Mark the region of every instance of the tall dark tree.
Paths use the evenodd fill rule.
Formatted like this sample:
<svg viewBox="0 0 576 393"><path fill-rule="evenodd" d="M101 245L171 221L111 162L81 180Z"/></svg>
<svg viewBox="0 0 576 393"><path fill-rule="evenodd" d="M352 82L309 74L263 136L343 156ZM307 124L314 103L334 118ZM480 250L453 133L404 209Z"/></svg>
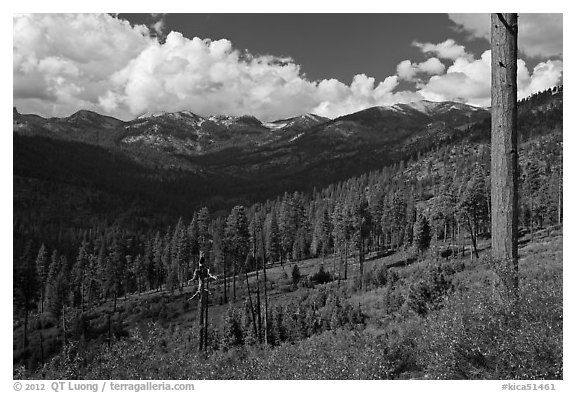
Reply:
<svg viewBox="0 0 576 393"><path fill-rule="evenodd" d="M116 311L118 297L121 296L123 290L124 282L126 275L126 250L124 240L117 234L113 242L111 252L108 259L108 263L106 281L106 288L108 293L112 295L113 299L113 312Z"/></svg>
<svg viewBox="0 0 576 393"><path fill-rule="evenodd" d="M286 194L280 206L279 217L280 242L282 251L280 261L282 266L285 259L289 256L293 249L293 245L295 241L297 230L296 216L291 198Z"/></svg>
<svg viewBox="0 0 576 393"><path fill-rule="evenodd" d="M161 290L165 277L165 267L163 263L163 257L164 249L161 234L157 232L154 240L152 254L153 254L153 258L155 285L156 291Z"/></svg>
<svg viewBox="0 0 576 393"><path fill-rule="evenodd" d="M225 230L226 248L230 255L233 262L233 298L236 299L236 284L237 268L238 264L244 262L248 253L249 241L248 222L244 206L235 206L228 217Z"/></svg>
<svg viewBox="0 0 576 393"><path fill-rule="evenodd" d="M82 311L85 309L86 294L90 275L89 268L90 262L87 242L82 242L77 255L76 261L72 270L72 278L75 291L75 304L79 304Z"/></svg>
<svg viewBox="0 0 576 393"><path fill-rule="evenodd" d="M266 241L266 256L269 261L273 263L279 260L281 256L282 249L281 248L280 235L277 218L275 212L271 212L268 216L267 222Z"/></svg>
<svg viewBox="0 0 576 393"><path fill-rule="evenodd" d="M364 271L365 249L365 242L368 237L369 231L371 227L371 219L367 199L362 195L356 203L353 209L352 224L353 229L352 238L358 253L358 259L360 270L360 276L361 288L364 289Z"/></svg>
<svg viewBox="0 0 576 393"><path fill-rule="evenodd" d="M48 276L48 272L49 266L48 256L46 248L44 244L42 244L38 252L36 259L36 266L37 274L39 282L40 290L40 312L44 313L45 294Z"/></svg>
<svg viewBox="0 0 576 393"><path fill-rule="evenodd" d="M416 250L420 253L425 252L429 248L431 240L431 234L429 222L425 215L421 212L418 212L416 221L413 227L413 245Z"/></svg>
<svg viewBox="0 0 576 393"><path fill-rule="evenodd" d="M23 326L23 346L28 346L28 320L30 311L33 310L40 295L38 275L34 256L32 254L32 243L28 242L25 248L23 255L14 262L13 278L14 304L16 310L20 310L24 317Z"/></svg>
<svg viewBox="0 0 576 393"><path fill-rule="evenodd" d="M488 206L486 202L487 196L485 190L485 175L481 166L477 165L470 179L466 184L464 188L457 207L461 219L470 234L472 246L476 258L478 258L477 241L481 228L487 224L488 220Z"/></svg>
<svg viewBox="0 0 576 393"><path fill-rule="evenodd" d="M209 211L207 207L203 207L198 213L197 219L198 231L198 248L206 254L207 256L210 250L210 246L211 236L209 230L210 216Z"/></svg>

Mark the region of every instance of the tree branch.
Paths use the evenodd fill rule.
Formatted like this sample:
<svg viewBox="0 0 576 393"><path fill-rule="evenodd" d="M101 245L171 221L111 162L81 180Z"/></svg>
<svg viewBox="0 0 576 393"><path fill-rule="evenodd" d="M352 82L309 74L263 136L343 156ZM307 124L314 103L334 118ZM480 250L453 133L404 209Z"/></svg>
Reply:
<svg viewBox="0 0 576 393"><path fill-rule="evenodd" d="M518 32L518 25L516 24L512 25L508 24L508 23L504 17L501 13L497 13L497 16L498 18L502 23L505 27L512 35L517 36Z"/></svg>

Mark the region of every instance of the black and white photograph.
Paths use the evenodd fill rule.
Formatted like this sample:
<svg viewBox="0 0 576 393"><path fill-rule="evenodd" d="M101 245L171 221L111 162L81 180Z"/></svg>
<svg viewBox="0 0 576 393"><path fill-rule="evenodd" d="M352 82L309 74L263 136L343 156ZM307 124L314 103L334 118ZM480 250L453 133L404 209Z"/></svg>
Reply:
<svg viewBox="0 0 576 393"><path fill-rule="evenodd" d="M170 384L165 390L199 391L203 380L419 380L498 380L492 390L559 390L564 379L563 192L563 13L392 13L357 10L333 13L328 5L319 12L239 12L232 11L163 13L12 13L13 131L11 136L12 170L12 334L14 390L92 391L87 381L108 381L105 390L158 391L149 381ZM68 381L63 387L42 381Z"/></svg>

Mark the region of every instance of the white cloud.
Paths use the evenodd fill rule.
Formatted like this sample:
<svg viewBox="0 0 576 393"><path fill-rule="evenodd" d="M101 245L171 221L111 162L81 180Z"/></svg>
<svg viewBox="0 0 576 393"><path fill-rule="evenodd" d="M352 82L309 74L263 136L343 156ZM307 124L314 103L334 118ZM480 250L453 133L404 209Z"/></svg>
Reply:
<svg viewBox="0 0 576 393"><path fill-rule="evenodd" d="M519 26L518 39L519 50L529 57L537 57L562 56L563 50L563 14L544 14L528 13L526 14L519 14L518 21ZM450 19L456 23L459 27L477 37L481 37L490 40L490 14L449 14Z"/></svg>
<svg viewBox="0 0 576 393"><path fill-rule="evenodd" d="M419 74L435 75L442 74L445 70L444 64L434 57L432 57L421 63L413 63L409 60L405 60L397 65L397 73L400 78L409 81L413 81L420 80L415 77Z"/></svg>
<svg viewBox="0 0 576 393"><path fill-rule="evenodd" d="M135 26L109 15L36 14L14 16L13 74L14 78L13 91L14 103L21 112L32 112L47 116L67 116L79 109L88 109L125 119L130 119L144 112L190 110L201 115L220 114L238 115L251 114L263 120L273 120L310 112L329 117L335 117L374 106L414 101L424 98L435 100L457 100L478 105L489 105L490 71L490 52L485 52L480 59L473 59L462 46L450 40L437 44L417 44L425 54L435 54L451 63L448 68L435 56L419 63L406 60L397 65L397 73L380 81L363 74L355 75L350 86L334 79L311 81L305 78L299 66L291 59L272 56L255 56L235 49L229 40L188 39L178 32L170 32L162 43L147 26ZM541 61L530 74L524 62L519 62L519 90L523 96L552 86L562 79L562 61ZM401 79L416 82L417 91L397 91Z"/></svg>
<svg viewBox="0 0 576 393"><path fill-rule="evenodd" d="M130 26L127 22L108 15L91 15L54 14L50 15L23 15L14 17L14 103L23 112L30 110L49 116L66 116L79 109L89 109L128 119L147 111L174 111L186 109L205 115L218 113L236 115L249 113L265 120L287 117L309 112L334 117L375 105L391 104L422 98L413 92L393 92L398 84L398 77L393 75L378 83L372 78L365 75L356 75L349 86L335 80L309 81L301 73L300 66L290 59L271 56L254 56L234 49L231 42L225 39L214 41L197 38L189 39L176 32L170 32L161 44L147 26ZM422 65L423 72L432 72L437 65L431 60Z"/></svg>
<svg viewBox="0 0 576 393"><path fill-rule="evenodd" d="M437 101L453 100L480 106L489 106L491 100L490 96L491 82L491 51L485 51L479 59L457 58L444 75L433 76L419 92L428 100ZM558 60L542 62L535 66L531 75L524 60L518 59L518 98L523 98L535 93L552 87L562 82L563 62Z"/></svg>
<svg viewBox="0 0 576 393"><path fill-rule="evenodd" d="M13 66L14 88L13 93L15 104L23 109L30 107L45 115L67 115L78 109L98 109L97 98L107 92L109 84L109 76L126 65L152 41L146 26L132 26L127 22L106 14L34 14L32 15L15 15L13 19Z"/></svg>
<svg viewBox="0 0 576 393"><path fill-rule="evenodd" d="M166 24L165 19L165 15L167 14L159 13L152 13L154 14L150 14L153 20L149 27L150 31L154 33L155 35L159 37L163 37L165 32L165 26Z"/></svg>
<svg viewBox="0 0 576 393"><path fill-rule="evenodd" d="M464 46L456 44L456 42L452 39L448 39L445 41L437 44L427 43L413 42L413 46L420 48L422 52L427 54L430 53L434 54L440 58L454 60L460 58L471 58L472 55L467 53Z"/></svg>

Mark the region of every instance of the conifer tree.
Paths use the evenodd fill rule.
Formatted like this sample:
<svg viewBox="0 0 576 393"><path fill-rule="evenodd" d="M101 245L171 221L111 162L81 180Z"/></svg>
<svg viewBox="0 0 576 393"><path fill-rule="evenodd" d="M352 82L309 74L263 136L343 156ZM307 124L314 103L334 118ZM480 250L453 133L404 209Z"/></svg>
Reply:
<svg viewBox="0 0 576 393"><path fill-rule="evenodd" d="M37 275L39 280L40 292L40 312L44 314L44 308L46 287L47 283L49 265L46 248L44 244L42 244L38 252L36 259L36 265Z"/></svg>
<svg viewBox="0 0 576 393"><path fill-rule="evenodd" d="M225 232L226 242L226 248L230 254L233 262L233 298L236 299L236 283L237 267L238 263L245 261L248 252L249 244L248 222L247 219L244 206L235 206L232 211L227 220Z"/></svg>
<svg viewBox="0 0 576 393"><path fill-rule="evenodd" d="M371 228L371 218L369 214L368 203L365 197L361 196L354 206L352 220L352 225L353 229L352 238L358 253L358 260L360 268L360 276L361 288L364 289L364 270L365 248L365 241L368 236L369 229Z"/></svg>
<svg viewBox="0 0 576 393"><path fill-rule="evenodd" d="M430 228L429 223L426 217L422 212L418 212L416 221L413 228L413 244L416 250L420 253L425 252L428 248L430 244L431 238Z"/></svg>
<svg viewBox="0 0 576 393"><path fill-rule="evenodd" d="M267 259L273 263L280 259L281 251L280 235L279 231L277 218L275 213L272 212L268 215L269 219L267 220L268 224L268 229L266 232L266 255Z"/></svg>
<svg viewBox="0 0 576 393"><path fill-rule="evenodd" d="M488 219L488 205L486 201L487 196L485 192L485 176L484 171L480 165L477 165L463 191L457 208L461 219L470 234L472 244L475 256L478 258L477 239L481 226L486 226Z"/></svg>
<svg viewBox="0 0 576 393"><path fill-rule="evenodd" d="M35 307L35 303L40 294L39 287L39 282L35 260L32 254L32 243L29 241L26 246L23 254L18 260L14 261L13 280L14 302L15 308L21 311L24 317L23 330L23 346L26 347L28 343L28 320L30 311Z"/></svg>

